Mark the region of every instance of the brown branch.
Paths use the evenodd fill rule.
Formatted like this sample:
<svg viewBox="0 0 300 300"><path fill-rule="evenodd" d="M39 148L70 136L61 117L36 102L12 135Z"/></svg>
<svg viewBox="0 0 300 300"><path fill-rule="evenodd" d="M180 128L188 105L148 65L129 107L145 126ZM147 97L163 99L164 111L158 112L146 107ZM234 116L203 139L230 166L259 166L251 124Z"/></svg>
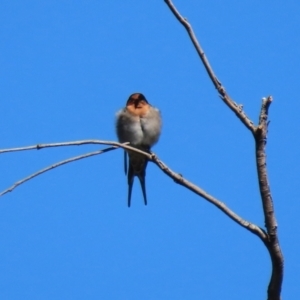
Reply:
<svg viewBox="0 0 300 300"><path fill-rule="evenodd" d="M247 128L254 134L255 128L253 123L245 113L243 109L242 105L239 105L231 99L231 98L227 93L224 86L222 84L218 79L209 63L209 62L201 46L196 37L191 25L179 12L174 5L171 0L164 0L176 18L184 27L187 31L190 38L204 66L211 80L218 92L220 96L223 101L236 115Z"/></svg>
<svg viewBox="0 0 300 300"><path fill-rule="evenodd" d="M261 228L256 225L245 220L238 215L229 208L222 202L212 196L196 185L189 181L183 178L181 174L176 173L169 168L152 152L152 161L167 175L171 178L177 183L185 187L214 205L230 218L238 224L244 228L251 232L257 236L265 243L268 237L265 231Z"/></svg>
<svg viewBox="0 0 300 300"><path fill-rule="evenodd" d="M82 155L71 158L57 163L39 171L21 180L1 193L0 196L12 191L18 186L35 177L50 170L70 162L96 155L119 148L119 147L140 153L146 156L149 160L153 162L166 174L176 182L192 191L205 199L217 207L230 218L237 223L259 237L264 243L267 241L267 236L263 229L260 228L254 224L243 219L227 207L224 203L213 197L197 186L183 178L182 176L174 172L170 169L154 154L150 154L148 153L127 145L129 143L119 143L110 141L90 140L84 140L82 141L78 141L58 143L41 144L30 146L6 149L0 150L0 154L5 153L18 151L22 151L63 146L75 146L89 144L97 144L112 145L112 147L102 150L100 150Z"/></svg>
<svg viewBox="0 0 300 300"><path fill-rule="evenodd" d="M283 275L283 256L279 244L277 233L277 225L274 212L272 198L267 176L265 147L267 136L267 127L268 109L272 101L272 97L269 97L263 100L259 121L259 125L256 127L243 111L242 106L237 105L229 96L219 80L216 76L205 55L205 54L196 37L191 26L185 17L184 19L173 4L171 0L164 0L176 18L184 27L187 31L192 42L210 78L224 103L231 109L242 122L253 134L255 138L256 148L256 160L261 198L262 200L268 239L264 241L265 244L270 254L272 263L272 274L268 289L268 300L279 300L280 298ZM198 194L202 193L204 191L197 191L194 188L194 192ZM222 206L218 203L214 204L221 209ZM190 189L196 187L186 187ZM181 183L180 179L177 183Z"/></svg>
<svg viewBox="0 0 300 300"><path fill-rule="evenodd" d="M151 159L151 155L136 148L129 146L130 142L120 143L112 141L94 140L81 140L79 141L64 142L58 143L54 143L40 144L29 146L13 148L9 148L0 150L0 154L14 152L32 150L38 150L46 148L60 147L67 146L75 146L88 145L95 144L106 145L110 145L117 149L117 148L121 148L134 151L142 154Z"/></svg>
<svg viewBox="0 0 300 300"><path fill-rule="evenodd" d="M272 263L272 274L268 289L268 300L280 300L281 289L283 278L283 273L284 261L277 235L277 225L270 188L268 181L266 162L266 157L265 148L267 140L268 124L268 111L269 107L272 102L272 97L270 96L266 98L263 98L261 110L259 118L259 124L255 132L256 154L256 161L258 176L259 186L262 202L265 219L265 224L268 234L268 239L266 246L270 255Z"/></svg>
<svg viewBox="0 0 300 300"><path fill-rule="evenodd" d="M117 147L121 147L121 148L129 144L128 142L126 143L121 143L110 141L95 140L93 139L91 140L85 140L66 142L56 143L38 144L30 146L21 147L4 149L0 150L0 154L4 153L21 151L32 150L39 150L45 148L59 147L66 146L78 146L92 144L98 144L109 145ZM129 146L129 149L133 148Z"/></svg>
<svg viewBox="0 0 300 300"><path fill-rule="evenodd" d="M7 193L12 191L17 187L22 184L48 171L63 165L69 163L82 159L93 156L117 149L116 147L111 147L105 149L92 152L82 155L74 157L61 161L36 172L17 182L7 189L0 193L0 197Z"/></svg>
<svg viewBox="0 0 300 300"><path fill-rule="evenodd" d="M40 144L29 146L13 148L4 149L0 150L0 154L21 151L33 150L37 150L45 148L49 148L67 146L76 146L92 144L111 145L112 147L106 149L100 150L71 158L54 164L39 171L17 182L13 185L7 189L0 193L0 197L9 192L13 191L17 187L22 184L32 179L37 176L42 174L48 171L68 163L82 159L92 156L97 155L120 148L131 150L142 154L151 159L151 155L148 153L135 148L128 145L128 142L122 143L115 142L111 141L93 140L84 140L78 141L56 143Z"/></svg>
<svg viewBox="0 0 300 300"><path fill-rule="evenodd" d="M40 144L31 146L15 148L5 149L0 150L0 154L5 153L38 149L49 148L64 146L75 146L91 144L111 145L112 147L102 150L100 150L75 157L65 160L50 166L31 175L14 184L14 185L1 193L0 196L1 196L13 190L18 186L39 175L64 164L116 149L121 148L137 152L146 156L149 160L154 162L161 170L179 184L185 187L214 205L235 222L260 238L268 248L273 262L279 262L281 254L276 235L276 222L269 222L269 219L266 219L266 223L268 222L267 228L271 228L270 233L271 238L269 241L269 235L261 228L256 225L245 220L231 210L222 202L210 195L206 192L170 169L156 156L130 146L126 143L122 144L117 142L97 140L84 140L82 141L78 141L58 143ZM269 105L267 100L263 105L260 119L260 123L255 132L256 136L260 136L261 132L265 132L264 129L267 121L266 117L267 111ZM279 268L282 274L282 264L274 264L272 279L272 285L270 282L270 294L274 290L273 286L278 287L278 282L282 282L282 277L276 275L281 273L276 271ZM272 202L266 205L266 210L271 213L273 209ZM272 243L272 232L275 232L275 238ZM265 186L261 190L266 191ZM266 139L258 139L258 141L264 140ZM280 299L278 298L268 298L271 299Z"/></svg>

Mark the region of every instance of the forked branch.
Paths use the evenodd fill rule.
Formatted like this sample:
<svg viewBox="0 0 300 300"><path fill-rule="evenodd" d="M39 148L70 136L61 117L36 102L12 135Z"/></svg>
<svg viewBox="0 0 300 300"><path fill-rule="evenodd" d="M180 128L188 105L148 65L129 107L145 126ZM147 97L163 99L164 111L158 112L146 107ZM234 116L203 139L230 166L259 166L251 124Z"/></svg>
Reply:
<svg viewBox="0 0 300 300"><path fill-rule="evenodd" d="M272 198L267 176L266 160L265 147L267 139L268 117L268 109L272 101L272 97L264 98L259 119L259 123L257 127L254 124L245 114L241 106L234 102L229 96L219 80L218 79L209 63L207 58L195 35L193 30L186 18L182 17L174 5L171 0L164 0L176 18L184 27L187 31L192 42L210 78L224 103L231 109L242 122L252 133L255 139L256 151L256 160L259 184L264 213L268 239L264 242L270 254L272 263L272 273L268 289L268 300L280 300L281 289L283 278L283 256L279 244L277 233L277 225L274 211Z"/></svg>
<svg viewBox="0 0 300 300"><path fill-rule="evenodd" d="M74 157L61 161L38 171L17 182L7 189L0 193L0 197L7 193L11 192L20 185L46 172L66 164L69 163L86 158L104 153L110 151L117 149L116 147L110 147L108 148L88 153Z"/></svg>
<svg viewBox="0 0 300 300"><path fill-rule="evenodd" d="M41 170L17 182L11 187L0 193L0 196L12 191L18 186L41 174L65 164L113 150L119 148L134 151L145 155L149 160L153 162L167 175L177 183L185 187L214 205L235 222L252 233L259 237L266 246L270 254L272 262L272 274L268 290L268 300L280 300L280 295L283 276L283 256L279 244L277 234L277 227L271 194L267 176L265 146L266 145L268 121L268 109L272 101L271 96L263 100L259 121L257 128L252 121L247 116L243 110L242 106L232 100L216 76L188 21L183 18L170 0L164 0L174 15L187 31L194 46L210 78L224 103L230 108L247 128L251 131L255 138L256 148L256 157L258 176L267 232L258 226L243 219L229 208L222 202L209 194L196 185L184 178L180 174L176 173L169 168L154 154L150 154L130 146L126 143L123 144L110 141L90 140L45 144L40 144L32 146L0 150L0 154L11 152L66 146L77 146L91 144L109 145L111 147L81 155L56 163Z"/></svg>
<svg viewBox="0 0 300 300"><path fill-rule="evenodd" d="M127 149L133 151L135 151L144 155L151 161L155 163L160 169L177 183L192 191L220 209L225 214L238 224L249 231L256 235L265 243L267 242L267 235L265 231L254 224L243 219L226 206L224 203L210 195L202 189L188 180L184 179L182 175L176 173L169 168L153 153L150 154L130 146L126 143L123 144L111 141L89 140L82 141L77 141L61 143L42 144L30 146L0 150L0 154L5 153L38 149L58 147L61 146L75 146L93 144L112 145L112 147L78 156L56 163L28 176L12 185L12 186L0 193L0 196L12 191L17 187L35 177L55 168L56 168L65 164L106 152L119 148Z"/></svg>

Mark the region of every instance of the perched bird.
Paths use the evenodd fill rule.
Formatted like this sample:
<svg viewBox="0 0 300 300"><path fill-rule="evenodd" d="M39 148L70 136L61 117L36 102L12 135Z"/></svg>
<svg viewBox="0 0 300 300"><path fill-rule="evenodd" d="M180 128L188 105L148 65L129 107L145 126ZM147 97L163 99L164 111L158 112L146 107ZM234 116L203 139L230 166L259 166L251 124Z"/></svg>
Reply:
<svg viewBox="0 0 300 300"><path fill-rule="evenodd" d="M161 131L162 122L160 113L158 109L150 105L143 94L139 93L134 93L127 99L126 107L117 112L116 119L116 129L118 138L120 143L129 142L131 146L150 153L150 148L158 141ZM149 160L143 155L133 151L127 150L124 152L124 159L125 173L127 173L127 163L126 152L128 153L129 158L128 181L128 206L130 208L132 188L134 180L134 176L138 176L141 186L145 205L147 205L147 200L145 184L146 167Z"/></svg>

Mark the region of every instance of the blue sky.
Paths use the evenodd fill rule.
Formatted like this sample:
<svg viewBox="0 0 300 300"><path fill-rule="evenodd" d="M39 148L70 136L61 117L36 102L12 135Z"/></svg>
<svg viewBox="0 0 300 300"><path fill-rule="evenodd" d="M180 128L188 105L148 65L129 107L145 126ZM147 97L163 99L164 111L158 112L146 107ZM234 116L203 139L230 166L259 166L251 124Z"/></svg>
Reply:
<svg viewBox="0 0 300 300"><path fill-rule="evenodd" d="M0 84L1 90L0 149L46 143L91 139L116 140L114 125L115 112L123 106L131 92L143 92L151 104L162 110L163 130L160 142L152 149L168 166L225 203L244 218L263 227L264 223L256 175L253 140L250 133L219 99L185 31L175 19L163 1L17 1L3 0L0 5ZM0 299L11 299L264 299L270 274L270 261L266 250L258 238L237 225L210 204L170 180L154 164L149 164L147 174L148 207L144 206L138 180L134 185L131 209L126 206L127 186L123 168L123 152L118 150L61 167L36 178L0 199ZM246 112L253 121L257 122L262 97L272 95L275 100L270 109L270 123L267 148L268 170L279 229L279 236L285 259L285 275L282 294L285 299L296 299L300 291L299 144L299 59L300 1L219 1L176 0L175 5L191 23L218 77L234 100L243 105ZM4 190L15 182L40 169L66 158L96 150L100 146L81 146L4 154L0 155L1 177L0 188Z"/></svg>

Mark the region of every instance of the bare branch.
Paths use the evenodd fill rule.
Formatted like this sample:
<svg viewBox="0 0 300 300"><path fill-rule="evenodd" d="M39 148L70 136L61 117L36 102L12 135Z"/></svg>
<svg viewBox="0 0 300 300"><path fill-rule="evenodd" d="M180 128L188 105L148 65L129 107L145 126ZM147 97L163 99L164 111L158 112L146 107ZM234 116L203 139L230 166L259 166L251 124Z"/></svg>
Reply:
<svg viewBox="0 0 300 300"><path fill-rule="evenodd" d="M220 210L237 223L259 237L265 244L267 236L263 229L243 219L231 210L222 202L213 197L197 186L183 178L182 176L174 172L170 169L154 154L150 154L128 145L128 143L123 143L123 144L111 141L89 140L84 140L82 141L78 141L58 143L42 144L31 146L6 149L0 150L0 154L10 152L32 150L52 147L67 146L73 146L89 144L97 144L112 145L112 147L102 150L100 150L82 155L71 158L57 163L39 171L19 181L12 186L1 193L0 196L12 191L18 186L39 175L62 165L81 159L96 155L119 148L127 149L145 155L149 160L153 162L166 174L176 182L192 191L205 199L220 209Z"/></svg>
<svg viewBox="0 0 300 300"><path fill-rule="evenodd" d="M13 185L7 189L0 193L0 197L7 193L12 191L17 187L22 184L48 171L63 165L69 163L82 159L93 156L101 154L110 151L118 149L115 147L111 147L105 149L92 152L81 155L64 160L47 167L33 174L32 174L25 178L17 182Z"/></svg>
<svg viewBox="0 0 300 300"><path fill-rule="evenodd" d="M283 278L283 272L284 262L283 257L279 243L277 233L277 225L270 188L267 175L265 146L267 141L268 123L268 111L269 107L272 102L272 98L270 95L269 97L263 98L261 110L259 118L259 125L255 131L256 153L256 160L260 193L262 201L265 220L265 224L269 237L266 245L270 254L272 265L272 274L268 289L268 299L272 299L279 300L280 298L281 289Z"/></svg>
<svg viewBox="0 0 300 300"><path fill-rule="evenodd" d="M152 152L152 160L160 169L177 183L185 187L196 194L200 196L221 210L221 211L238 224L251 232L256 235L265 243L268 237L264 230L256 225L245 220L235 213L230 209L222 202L210 195L202 189L196 185L189 181L183 178L181 174L176 173L169 168Z"/></svg>
<svg viewBox="0 0 300 300"><path fill-rule="evenodd" d="M181 15L174 5L171 0L164 0L176 18L184 27L187 31L190 38L204 66L211 80L218 92L220 96L223 101L236 115L247 128L254 134L255 128L253 123L245 113L242 106L233 101L227 93L224 86L222 84L218 79L209 63L209 62L199 42L198 41L190 23Z"/></svg>
<svg viewBox="0 0 300 300"><path fill-rule="evenodd" d="M255 138L256 148L256 161L258 174L259 184L265 219L265 223L267 230L267 240L261 238L264 242L270 254L272 263L272 274L268 289L268 300L280 300L281 289L283 277L283 256L279 244L277 233L277 225L273 207L273 202L267 176L265 147L267 138L267 129L268 109L272 101L272 97L265 98L263 101L259 121L259 125L256 127L243 111L242 106L238 105L231 99L222 85L216 76L205 55L205 54L196 37L191 26L185 17L184 19L173 4L171 0L164 0L176 18L184 27L187 31L194 46L210 78L224 103L231 109L242 122L253 134ZM216 199L211 199L211 196L203 195L203 191L198 189L197 187L188 185L187 187L211 202L219 208L222 209L222 203L215 202ZM241 225L235 215L229 214L227 215ZM177 182L181 184L182 182L179 177ZM258 233L257 235L261 237Z"/></svg>
<svg viewBox="0 0 300 300"><path fill-rule="evenodd" d="M109 145L117 147L122 147L129 144L128 142L122 144L117 142L109 141L96 140L92 139L94 140L83 140L67 142L55 143L40 144L29 146L13 148L4 149L0 150L0 154L9 152L13 152L31 150L39 150L45 148L59 147L66 146L78 146L92 144L100 144Z"/></svg>
<svg viewBox="0 0 300 300"><path fill-rule="evenodd" d="M142 154L151 159L151 155L148 153L138 149L131 146L129 146L130 142L120 143L112 141L94 140L81 140L79 141L64 142L58 143L54 143L40 144L29 146L15 148L11 148L5 149L0 150L0 154L12 152L22 151L33 150L39 150L45 148L61 147L66 146L77 146L95 144L106 145L110 145L115 147L113 148L121 148L134 151Z"/></svg>

